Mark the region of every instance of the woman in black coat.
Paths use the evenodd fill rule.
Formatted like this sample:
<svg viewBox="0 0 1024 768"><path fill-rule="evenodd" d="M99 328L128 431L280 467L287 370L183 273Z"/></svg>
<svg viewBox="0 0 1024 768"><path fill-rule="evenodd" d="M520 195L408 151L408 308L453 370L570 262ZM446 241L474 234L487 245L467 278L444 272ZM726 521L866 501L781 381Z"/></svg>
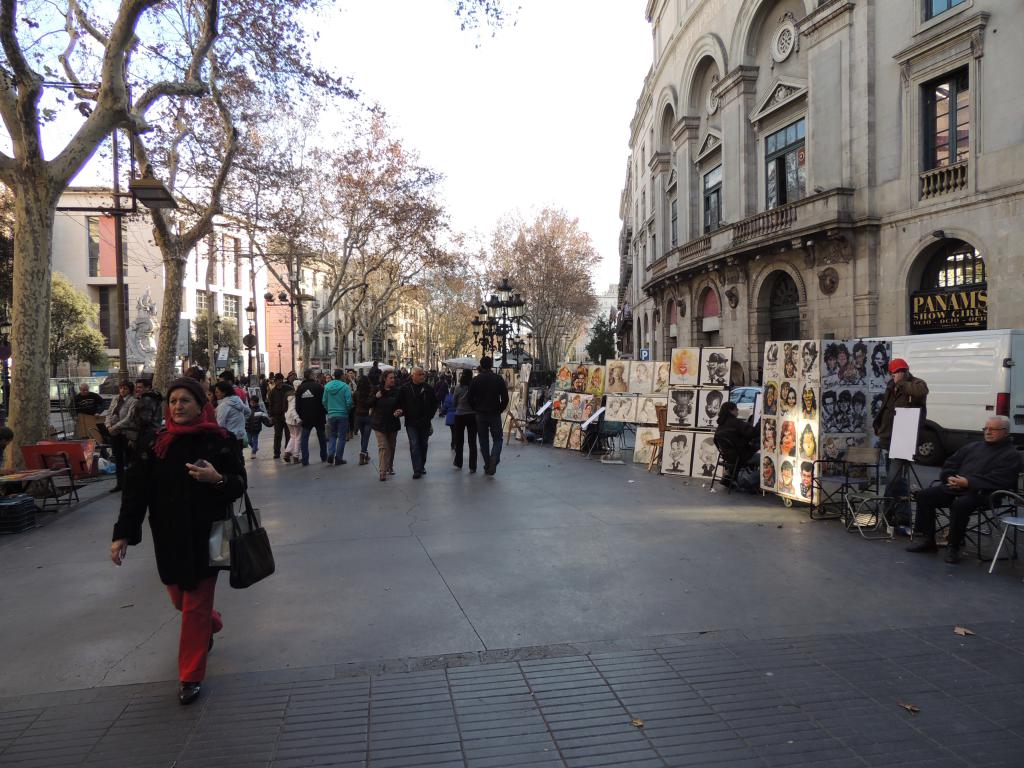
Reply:
<svg viewBox="0 0 1024 768"><path fill-rule="evenodd" d="M182 618L178 659L180 704L190 704L198 698L213 634L222 628L221 616L212 608L218 570L209 566L209 541L212 523L229 516L233 501L242 496L245 486L235 439L217 425L216 418L199 382L186 378L176 380L169 386L165 426L159 433L151 451L140 454L128 472L119 517L114 527L110 556L115 565L121 565L129 545L141 543L142 524L147 508L159 575Z"/></svg>
<svg viewBox="0 0 1024 768"><path fill-rule="evenodd" d="M373 399L371 409L371 421L379 449L379 479L384 482L389 474L394 475L393 463L398 433L401 427L400 420L401 412L398 402L398 388L393 370L382 375L382 382Z"/></svg>

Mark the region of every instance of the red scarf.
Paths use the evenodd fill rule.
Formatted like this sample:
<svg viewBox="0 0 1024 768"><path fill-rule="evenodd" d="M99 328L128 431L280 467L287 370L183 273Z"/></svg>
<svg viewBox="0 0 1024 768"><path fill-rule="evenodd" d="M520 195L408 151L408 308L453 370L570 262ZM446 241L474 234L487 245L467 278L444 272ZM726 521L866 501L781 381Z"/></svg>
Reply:
<svg viewBox="0 0 1024 768"><path fill-rule="evenodd" d="M164 458L172 442L181 435L202 434L206 433L227 437L228 432L218 425L213 407L210 403L206 403L200 415L190 422L183 424L177 424L171 419L169 407L165 409L165 427L158 432L154 446L154 452L157 457Z"/></svg>

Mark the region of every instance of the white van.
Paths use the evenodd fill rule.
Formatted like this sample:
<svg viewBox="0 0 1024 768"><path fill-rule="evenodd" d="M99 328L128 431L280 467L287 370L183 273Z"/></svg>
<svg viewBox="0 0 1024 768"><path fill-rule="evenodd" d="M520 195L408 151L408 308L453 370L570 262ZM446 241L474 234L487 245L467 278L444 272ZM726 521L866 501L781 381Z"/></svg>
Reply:
<svg viewBox="0 0 1024 768"><path fill-rule="evenodd" d="M1024 329L995 330L892 337L892 357L906 359L913 375L924 380L928 384L927 419L921 433L918 455L921 464L940 465L945 457L967 442L980 439L985 419L992 415L1006 415L1011 419L1011 436L1018 445L1024 443Z"/></svg>

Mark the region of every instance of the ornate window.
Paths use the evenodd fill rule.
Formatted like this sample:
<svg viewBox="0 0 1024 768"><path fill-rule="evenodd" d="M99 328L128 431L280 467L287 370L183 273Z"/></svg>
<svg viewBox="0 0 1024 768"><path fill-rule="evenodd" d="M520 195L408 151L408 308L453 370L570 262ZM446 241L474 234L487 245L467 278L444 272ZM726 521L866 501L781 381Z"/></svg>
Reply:
<svg viewBox="0 0 1024 768"><path fill-rule="evenodd" d="M670 235L671 247L674 248L678 245L678 202L677 198L673 197L670 204Z"/></svg>
<svg viewBox="0 0 1024 768"><path fill-rule="evenodd" d="M962 240L948 240L932 256L922 275L921 290L935 290L982 285L986 285L986 270L984 260L974 247Z"/></svg>
<svg viewBox="0 0 1024 768"><path fill-rule="evenodd" d="M801 199L806 193L806 179L805 119L802 118L788 126L767 136L765 146L766 168L766 208L771 209Z"/></svg>
<svg viewBox="0 0 1024 768"><path fill-rule="evenodd" d="M930 19L943 13L960 4L967 0L924 0L925 4L925 15L926 19Z"/></svg>
<svg viewBox="0 0 1024 768"><path fill-rule="evenodd" d="M945 167L965 161L969 158L970 116L970 96L968 70L964 68L939 80L924 86L925 154L925 168L930 169Z"/></svg>
<svg viewBox="0 0 1024 768"><path fill-rule="evenodd" d="M722 177L722 166L718 165L703 176L703 233L709 233L718 229L721 223L721 199Z"/></svg>

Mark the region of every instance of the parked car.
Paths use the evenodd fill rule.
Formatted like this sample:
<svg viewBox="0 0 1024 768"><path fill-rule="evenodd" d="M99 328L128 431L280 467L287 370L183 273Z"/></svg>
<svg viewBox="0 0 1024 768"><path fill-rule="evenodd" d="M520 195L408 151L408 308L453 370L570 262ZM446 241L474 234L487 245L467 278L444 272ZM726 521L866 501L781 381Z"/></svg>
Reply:
<svg viewBox="0 0 1024 768"><path fill-rule="evenodd" d="M752 417L757 396L763 392L763 388L759 386L744 386L731 389L729 400L737 405L738 417L742 419L748 420Z"/></svg>

